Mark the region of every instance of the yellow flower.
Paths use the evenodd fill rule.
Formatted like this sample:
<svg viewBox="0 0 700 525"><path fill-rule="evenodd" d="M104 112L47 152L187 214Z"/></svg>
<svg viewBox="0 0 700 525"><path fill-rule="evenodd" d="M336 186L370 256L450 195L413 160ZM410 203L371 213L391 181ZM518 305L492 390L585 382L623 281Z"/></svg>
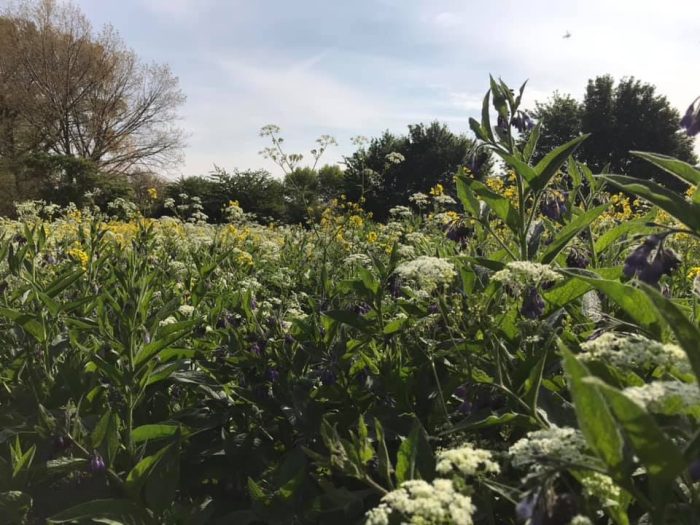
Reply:
<svg viewBox="0 0 700 525"><path fill-rule="evenodd" d="M376 232L372 231L368 233L367 237L367 241L369 244L373 244L378 241L378 236Z"/></svg>
<svg viewBox="0 0 700 525"><path fill-rule="evenodd" d="M231 208L240 208L239 202L236 200L230 200L228 203L228 207Z"/></svg>
<svg viewBox="0 0 700 525"><path fill-rule="evenodd" d="M700 266L696 266L691 268L688 272L687 276L689 280L692 280L700 276Z"/></svg>
<svg viewBox="0 0 700 525"><path fill-rule="evenodd" d="M157 189L153 187L147 189L148 197L152 200L156 200L158 197Z"/></svg>
<svg viewBox="0 0 700 525"><path fill-rule="evenodd" d="M430 195L434 196L435 197L440 196L444 194L444 188L441 183L437 183L430 191Z"/></svg>
<svg viewBox="0 0 700 525"><path fill-rule="evenodd" d="M67 252L69 256L78 261L84 270L87 270L88 263L89 261L89 257L87 253L78 246L74 246Z"/></svg>
<svg viewBox="0 0 700 525"><path fill-rule="evenodd" d="M254 261L252 255L249 253L244 251L240 251L237 256L236 259L237 263L243 266L252 266L254 265Z"/></svg>
<svg viewBox="0 0 700 525"><path fill-rule="evenodd" d="M363 226L364 222L362 218L358 215L353 215L349 217L349 222L351 226L356 228L360 228Z"/></svg>

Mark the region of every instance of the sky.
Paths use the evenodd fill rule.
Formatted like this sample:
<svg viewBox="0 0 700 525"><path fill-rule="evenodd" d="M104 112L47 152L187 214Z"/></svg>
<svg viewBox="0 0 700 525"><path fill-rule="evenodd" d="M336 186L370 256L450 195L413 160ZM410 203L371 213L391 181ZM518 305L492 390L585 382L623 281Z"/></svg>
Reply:
<svg viewBox="0 0 700 525"><path fill-rule="evenodd" d="M653 84L682 113L700 91L700 2L696 0L500 0L118 0L76 0L97 30L104 24L111 24L143 60L169 64L187 98L179 124L188 136L183 164L170 172L169 177L209 174L215 164L228 170L265 168L278 176L282 172L258 153L269 143L257 133L266 123L280 126L287 152L309 155L319 135L330 134L339 142L324 155L322 162L336 163L355 150L349 139L358 135L373 137L387 130L404 134L409 124L438 120L446 123L454 132L470 134L467 119L478 114L490 73L516 88L527 79L525 107L549 97L555 90L582 98L588 78L608 73L616 77L633 76Z"/></svg>

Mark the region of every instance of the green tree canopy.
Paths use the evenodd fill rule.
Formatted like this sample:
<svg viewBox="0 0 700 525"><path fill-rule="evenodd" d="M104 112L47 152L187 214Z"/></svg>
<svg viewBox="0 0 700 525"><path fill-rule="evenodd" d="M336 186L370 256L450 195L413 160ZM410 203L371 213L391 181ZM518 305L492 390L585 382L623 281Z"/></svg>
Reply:
<svg viewBox="0 0 700 525"><path fill-rule="evenodd" d="M423 124L409 125L409 133L404 136L397 136L387 131L380 136L371 140L367 146L361 147L352 155L344 159L347 166L345 178L347 196L352 199L365 198L365 208L380 220L386 219L389 209L397 205L406 205L411 194L418 192L426 192L433 186L441 182L446 188L452 187L452 177L460 166L470 164L478 165L478 174L483 176L490 168L490 157L486 151L477 151L475 141L464 135L451 132L444 123L433 122L429 125Z"/></svg>
<svg viewBox="0 0 700 525"><path fill-rule="evenodd" d="M635 158L628 152L637 150L654 152L673 156L690 163L697 163L692 139L679 132L680 113L670 105L665 96L657 93L655 87L632 77L622 79L617 84L609 74L589 80L582 103L577 102L572 96L555 93L547 102L537 102L533 115L542 122L542 129L537 155L541 157L544 153L582 133L591 134L577 153L577 158L586 163L595 171L601 171L608 166L611 172L634 175L641 178L652 179L676 188L683 187L681 182L651 165Z"/></svg>

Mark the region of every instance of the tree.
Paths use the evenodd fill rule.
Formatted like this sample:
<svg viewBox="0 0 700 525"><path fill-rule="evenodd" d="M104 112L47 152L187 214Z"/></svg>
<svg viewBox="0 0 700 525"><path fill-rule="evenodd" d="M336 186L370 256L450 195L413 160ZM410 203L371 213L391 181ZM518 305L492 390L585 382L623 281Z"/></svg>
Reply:
<svg viewBox="0 0 700 525"><path fill-rule="evenodd" d="M546 102L537 104L533 113L542 123L542 130L537 153L540 156L581 133L591 133L578 152L576 158L586 163L595 171L601 171L607 167L611 172L632 175L642 178L656 180L678 189L683 188L683 183L655 167L636 158L628 152L636 150L651 151L672 156L693 164L698 161L694 155L692 138L678 132L680 116L664 96L657 93L654 86L632 78L624 78L616 85L612 76L606 75L589 80L583 102L579 104L569 95L556 94Z"/></svg>
<svg viewBox="0 0 700 525"><path fill-rule="evenodd" d="M6 10L0 19L0 85L3 89L0 99L0 153L4 158L20 159L27 151L78 157L92 162L102 171L110 173L128 173L136 169L161 169L177 161L183 144L183 133L174 125L178 109L185 100L168 66L142 63L109 25L95 34L89 22L74 4L59 3L54 0L27 0L18 7Z"/></svg>
<svg viewBox="0 0 700 525"><path fill-rule="evenodd" d="M362 145L354 154L346 158L346 191L350 199L365 198L365 208L381 221L387 218L389 209L397 205L406 205L410 196L417 192L426 192L439 182L447 188L453 187L452 177L461 165L479 166L477 176L484 176L491 168L490 154L484 150L477 150L475 141L465 136L452 133L445 124L434 122L428 125L423 124L411 125L407 136L397 136L387 131L381 136L371 140L367 146Z"/></svg>

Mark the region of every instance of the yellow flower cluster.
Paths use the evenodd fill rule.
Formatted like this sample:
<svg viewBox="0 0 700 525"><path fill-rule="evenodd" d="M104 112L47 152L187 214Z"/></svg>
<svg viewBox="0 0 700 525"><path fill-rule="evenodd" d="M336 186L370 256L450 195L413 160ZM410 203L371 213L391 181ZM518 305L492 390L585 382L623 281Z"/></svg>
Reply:
<svg viewBox="0 0 700 525"><path fill-rule="evenodd" d="M444 188L442 184L438 183L429 191L430 195L434 197L440 196L444 194Z"/></svg>
<svg viewBox="0 0 700 525"><path fill-rule="evenodd" d="M692 280L698 277L700 277L700 266L695 266L690 269L687 274L687 279Z"/></svg>
<svg viewBox="0 0 700 525"><path fill-rule="evenodd" d="M87 253L78 246L74 246L67 251L68 255L80 263L81 267L86 271L88 266L89 261L89 257Z"/></svg>
<svg viewBox="0 0 700 525"><path fill-rule="evenodd" d="M515 174L511 171L507 177L488 177L485 182L486 186L493 191L501 195L514 203L517 202L518 198L517 188L515 184Z"/></svg>
<svg viewBox="0 0 700 525"><path fill-rule="evenodd" d="M158 197L158 193L156 188L152 187L147 189L147 192L149 199L154 200L156 200Z"/></svg>

